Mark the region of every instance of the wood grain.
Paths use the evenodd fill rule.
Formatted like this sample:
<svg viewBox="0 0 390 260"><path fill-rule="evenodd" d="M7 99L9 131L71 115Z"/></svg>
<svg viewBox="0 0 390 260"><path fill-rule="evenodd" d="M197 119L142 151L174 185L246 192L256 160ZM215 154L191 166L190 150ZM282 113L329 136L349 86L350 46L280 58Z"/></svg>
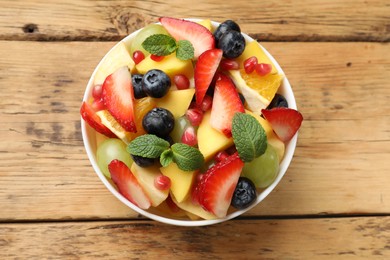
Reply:
<svg viewBox="0 0 390 260"><path fill-rule="evenodd" d="M112 259L166 259L173 256L177 259L300 259L366 259L388 259L390 255L390 217L368 217L366 218L309 219L283 220L258 220L230 221L226 223L213 226L192 228L184 227L175 227L148 221L112 222L88 222L60 223L0 224L0 259L44 259L48 258L87 259L107 258Z"/></svg>
<svg viewBox="0 0 390 260"><path fill-rule="evenodd" d="M387 162L390 152L390 110L386 108L390 98L388 83L390 79L390 59L389 44L373 43L286 43L263 43L281 64L293 87L299 108L305 119L300 132L297 150L290 168L280 184L263 203L247 213L247 216L370 214L390 214L390 166ZM0 221L79 219L134 218L137 214L125 207L110 194L96 176L86 156L81 138L79 109L84 89L91 73L102 56L113 46L114 42L34 42L0 41L0 83L1 87L0 98L0 206Z"/></svg>
<svg viewBox="0 0 390 260"><path fill-rule="evenodd" d="M375 0L368 1L364 0L320 0L316 1L308 0L279 1L275 0L263 1L250 0L246 1L230 1L221 0L213 1L203 0L197 1L196 6L191 0L155 1L110 1L70 0L65 2L60 0L48 1L37 0L29 1L2 0L0 4L0 40L19 40L62 41L119 40L131 32L157 20L161 16L209 18L221 22L227 19L233 19L241 25L243 31L260 40L275 41L371 41L388 42L390 38L390 7L385 1Z"/></svg>

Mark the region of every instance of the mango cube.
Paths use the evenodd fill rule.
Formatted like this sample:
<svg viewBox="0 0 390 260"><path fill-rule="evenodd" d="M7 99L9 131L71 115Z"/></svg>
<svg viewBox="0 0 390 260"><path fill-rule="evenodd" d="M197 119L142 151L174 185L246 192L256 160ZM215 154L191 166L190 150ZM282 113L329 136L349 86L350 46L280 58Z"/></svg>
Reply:
<svg viewBox="0 0 390 260"><path fill-rule="evenodd" d="M181 116L183 116L190 105L191 102L195 92L195 89L187 89L183 90L173 90L168 92L164 97L157 99L155 99L157 107L161 107L166 109L168 110L174 115L175 119Z"/></svg>
<svg viewBox="0 0 390 260"><path fill-rule="evenodd" d="M191 60L181 60L176 57L176 52L164 57L161 61L155 62L157 61L152 60L150 55L136 65L136 68L139 73L144 74L152 69L158 69L164 71L172 80L175 75L180 74L184 74L189 79L193 78L193 74L194 68Z"/></svg>
<svg viewBox="0 0 390 260"><path fill-rule="evenodd" d="M258 60L258 63L265 63L270 64L272 65L272 69L271 73L277 73L277 71L274 65L268 57L265 52L257 41L252 41L247 43L243 53L237 58L237 60L241 67L245 60L253 56L256 56Z"/></svg>
<svg viewBox="0 0 390 260"><path fill-rule="evenodd" d="M177 164L172 162L166 167L161 167L160 169L163 175L164 175L170 178L171 182L171 186L170 190L173 195L178 202L181 202L185 200L189 194L196 174L196 171L184 171L178 168Z"/></svg>
<svg viewBox="0 0 390 260"><path fill-rule="evenodd" d="M217 152L224 150L233 145L233 138L227 138L224 134L213 128L210 124L210 111L207 111L204 115L203 119L198 129L197 133L198 143L198 147L200 151L203 155L206 161L212 158Z"/></svg>

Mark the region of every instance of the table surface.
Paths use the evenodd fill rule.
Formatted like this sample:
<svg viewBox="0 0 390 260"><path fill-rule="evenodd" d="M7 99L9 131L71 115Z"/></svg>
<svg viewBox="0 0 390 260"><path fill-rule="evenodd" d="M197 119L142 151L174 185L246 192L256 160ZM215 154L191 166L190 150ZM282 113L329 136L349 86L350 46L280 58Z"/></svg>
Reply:
<svg viewBox="0 0 390 260"><path fill-rule="evenodd" d="M332 259L336 258L389 259L390 255L390 44L390 4L384 0L254 1L182 1L90 1L86 0L50 1L2 1L0 5L0 203L0 259L34 259L53 258L76 259L111 259L115 258L148 259L173 257L184 259L243 259ZM135 30L157 20L159 16L208 18L221 22L229 18L237 21L245 32L259 41L279 61L293 88L299 109L304 117L294 158L285 176L275 190L259 205L237 219L213 226L187 228L167 225L143 218L122 204L108 191L95 174L87 157L81 136L79 111L84 90L91 74L100 59L116 42Z"/></svg>

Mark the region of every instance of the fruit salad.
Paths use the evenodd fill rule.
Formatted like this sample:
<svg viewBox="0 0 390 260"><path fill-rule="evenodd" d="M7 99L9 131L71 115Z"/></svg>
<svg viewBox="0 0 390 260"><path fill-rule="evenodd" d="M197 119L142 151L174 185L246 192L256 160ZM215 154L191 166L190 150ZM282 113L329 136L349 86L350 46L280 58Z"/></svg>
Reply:
<svg viewBox="0 0 390 260"><path fill-rule="evenodd" d="M217 26L213 26L209 19L197 21L163 17L157 23L149 25L136 32L134 37L127 37L116 45L100 63L92 77L93 86L87 100L83 101L80 111L82 118L96 134L96 160L101 171L123 197L139 208L175 219L220 219L232 212L251 207L263 190L274 182L285 154L285 147L298 131L303 119L301 113L290 107L285 97L278 91L284 78L259 43L244 37L238 24L231 20L227 20Z"/></svg>

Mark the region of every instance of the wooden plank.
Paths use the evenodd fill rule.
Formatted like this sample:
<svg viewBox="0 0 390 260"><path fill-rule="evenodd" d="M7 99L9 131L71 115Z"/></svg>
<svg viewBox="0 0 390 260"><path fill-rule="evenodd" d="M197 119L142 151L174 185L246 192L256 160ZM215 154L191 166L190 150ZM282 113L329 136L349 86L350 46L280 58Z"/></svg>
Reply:
<svg viewBox="0 0 390 260"><path fill-rule="evenodd" d="M44 258L89 259L107 258L114 259L147 259L168 258L174 256L178 259L388 259L390 255L390 217L369 217L365 218L307 219L285 220L253 220L233 221L213 226L192 228L171 226L149 221L52 223L0 224L0 258L5 259L40 259Z"/></svg>
<svg viewBox="0 0 390 260"><path fill-rule="evenodd" d="M390 6L383 0L347 0L343 1L331 0L323 0L313 1L309 0L280 2L276 0L262 1L251 0L227 2L223 0L214 1L198 0L195 7L191 0L155 1L108 1L70 0L65 2L60 0L48 1L41 1L37 0L25 1L6 0L0 2L0 40L42 40L46 41L59 40L118 40L137 29L157 20L160 16L208 18L221 22L227 19L236 20L241 26L243 31L260 40L275 41L376 41L385 42L390 40L390 25L389 20Z"/></svg>
<svg viewBox="0 0 390 260"><path fill-rule="evenodd" d="M390 185L388 157L390 153L390 110L386 109L389 99L390 59L389 44L369 43L264 43L265 47L279 60L294 89L299 108L305 119L301 129L295 157L285 177L275 191L261 204L245 215L250 216L330 214L390 214ZM61 43L0 41L0 104L0 206L0 221L27 220L134 218L137 214L125 207L108 192L94 173L85 153L81 139L79 109L84 89L91 73L101 57L113 46L114 42L73 42Z"/></svg>

